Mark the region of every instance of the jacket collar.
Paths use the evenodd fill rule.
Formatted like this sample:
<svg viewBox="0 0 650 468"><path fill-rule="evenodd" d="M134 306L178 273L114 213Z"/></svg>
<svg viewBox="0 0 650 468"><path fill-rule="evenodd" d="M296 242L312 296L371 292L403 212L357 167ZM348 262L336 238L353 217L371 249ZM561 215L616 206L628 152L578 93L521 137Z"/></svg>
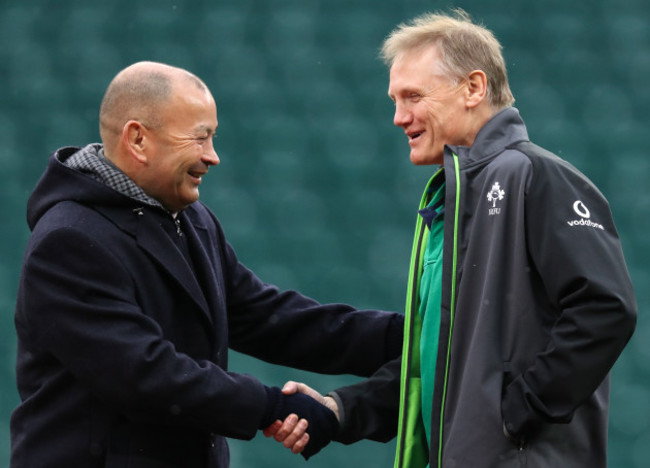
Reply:
<svg viewBox="0 0 650 468"><path fill-rule="evenodd" d="M521 141L528 141L529 139L526 127L517 109L513 107L507 107L496 113L481 129L478 133L472 146L471 147L461 146L446 146L446 153L450 151L459 156L461 166L466 166L484 160L489 159L499 153L505 148Z"/></svg>

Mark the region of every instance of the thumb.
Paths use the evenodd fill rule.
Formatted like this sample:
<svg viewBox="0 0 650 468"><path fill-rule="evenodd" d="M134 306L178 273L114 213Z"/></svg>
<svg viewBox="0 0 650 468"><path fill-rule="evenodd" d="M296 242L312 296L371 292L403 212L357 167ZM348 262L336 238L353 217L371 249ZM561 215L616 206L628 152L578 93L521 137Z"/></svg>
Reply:
<svg viewBox="0 0 650 468"><path fill-rule="evenodd" d="M305 384L300 382L288 381L282 389L282 393L285 395L289 395L297 393L301 393L310 397L322 404L326 404L325 403L324 397L317 391Z"/></svg>
<svg viewBox="0 0 650 468"><path fill-rule="evenodd" d="M282 389L282 393L286 395L288 395L296 393L299 391L299 383L292 381L287 381L284 385Z"/></svg>

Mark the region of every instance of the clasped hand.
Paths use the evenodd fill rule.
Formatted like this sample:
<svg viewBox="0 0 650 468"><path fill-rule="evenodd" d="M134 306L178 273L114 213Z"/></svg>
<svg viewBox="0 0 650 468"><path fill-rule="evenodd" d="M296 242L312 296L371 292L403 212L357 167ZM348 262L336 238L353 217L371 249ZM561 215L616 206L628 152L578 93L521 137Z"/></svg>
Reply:
<svg viewBox="0 0 650 468"><path fill-rule="evenodd" d="M295 454L302 453L308 445L310 439L310 435L307 431L309 427L309 422L305 419L301 419L295 414L291 414L283 421L277 420L267 428L263 430L263 434L267 437L272 437L277 441L281 443ZM332 411L335 415L337 420L340 421L339 411L338 406L333 398L321 395L320 393L303 383L288 381L282 389L282 393L286 395L297 393L301 393L311 397ZM312 456L323 447L319 447L308 456ZM319 428L312 428L312 430L319 430Z"/></svg>

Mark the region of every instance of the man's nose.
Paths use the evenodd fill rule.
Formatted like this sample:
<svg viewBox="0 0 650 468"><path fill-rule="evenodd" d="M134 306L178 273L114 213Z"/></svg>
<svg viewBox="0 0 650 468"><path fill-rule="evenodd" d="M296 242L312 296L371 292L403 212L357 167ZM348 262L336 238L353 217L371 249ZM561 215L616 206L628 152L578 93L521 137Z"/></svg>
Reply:
<svg viewBox="0 0 650 468"><path fill-rule="evenodd" d="M400 104L396 104L395 108L395 112L393 122L395 126L402 127L409 124L412 120L412 114Z"/></svg>
<svg viewBox="0 0 650 468"><path fill-rule="evenodd" d="M220 160L214 148L212 140L210 140L208 151L204 153L202 160L206 165L210 166L215 165L215 166L219 164Z"/></svg>

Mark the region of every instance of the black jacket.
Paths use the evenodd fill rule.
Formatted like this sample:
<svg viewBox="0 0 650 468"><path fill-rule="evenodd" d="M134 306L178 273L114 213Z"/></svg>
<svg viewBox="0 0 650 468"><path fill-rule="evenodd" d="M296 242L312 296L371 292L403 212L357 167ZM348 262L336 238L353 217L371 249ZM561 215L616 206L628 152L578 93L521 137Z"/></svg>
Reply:
<svg viewBox="0 0 650 468"><path fill-rule="evenodd" d="M478 134L472 147L446 147L444 169L436 174L430 184L446 181L441 323L433 404L431 441L422 440L417 366L411 357L420 352L420 338L415 326L419 318L417 272L421 269L420 246L424 228L420 220L416 234L405 329L405 355L401 368L401 397L397 397L400 378L400 362L389 364L370 381L336 391L344 409L345 425L339 439L348 443L363 437L386 440L398 432L397 467L473 467L598 468L606 466L609 372L632 334L636 318L636 303L620 244L607 201L597 188L570 164L530 142L523 122L515 108L508 108L495 115Z"/></svg>
<svg viewBox="0 0 650 468"><path fill-rule="evenodd" d="M159 467L228 467L228 451L224 437L251 439L257 432L266 408L265 386L252 376L228 371L228 347L274 363L318 372L369 375L401 349L390 345L396 334L401 343L402 315L374 311L359 311L342 304L322 305L293 291L282 292L263 282L238 261L213 214L198 201L179 214L180 232L171 216L159 208L144 205L61 163L79 149L69 147L54 154L28 203L28 222L32 232L25 254L16 307L16 325L18 336L17 379L21 402L11 417L12 468Z"/></svg>

